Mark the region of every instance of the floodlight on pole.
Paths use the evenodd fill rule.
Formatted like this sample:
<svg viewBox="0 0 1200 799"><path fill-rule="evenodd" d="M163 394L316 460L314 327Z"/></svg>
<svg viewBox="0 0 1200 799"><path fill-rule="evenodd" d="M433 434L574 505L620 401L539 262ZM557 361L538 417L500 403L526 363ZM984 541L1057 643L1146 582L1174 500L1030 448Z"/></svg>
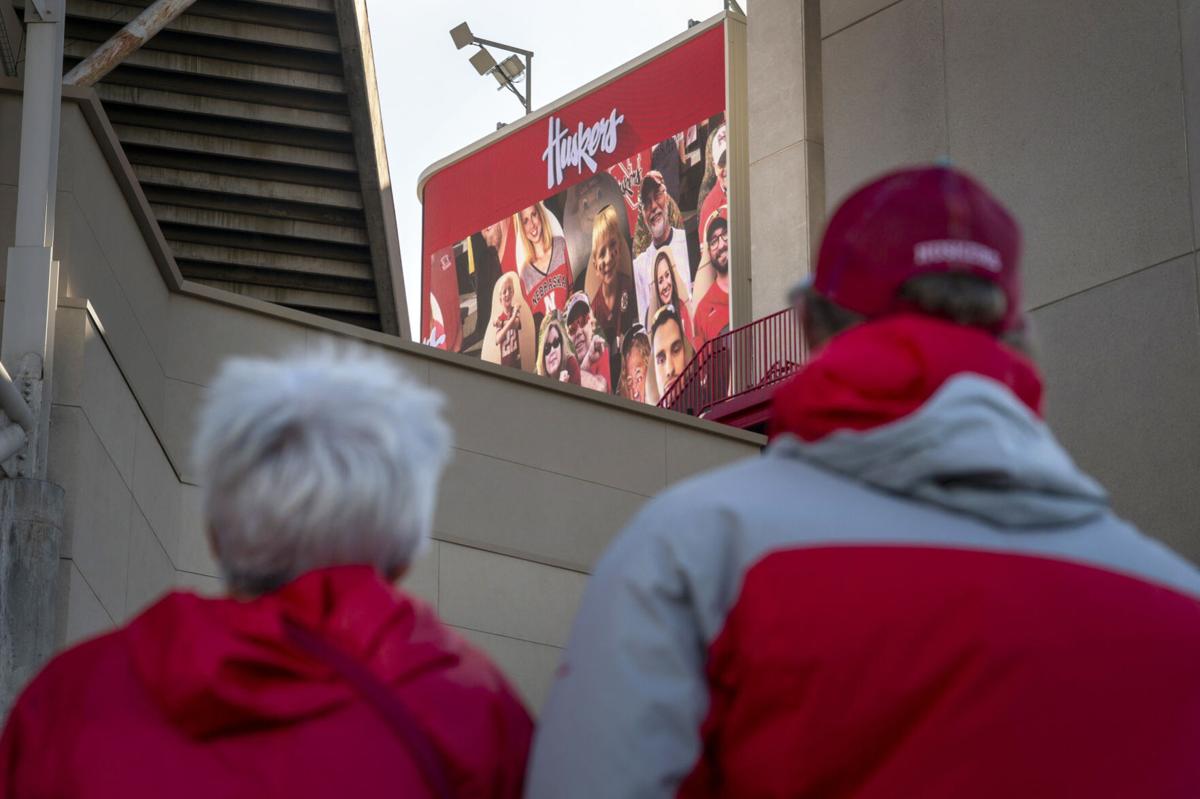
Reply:
<svg viewBox="0 0 1200 799"><path fill-rule="evenodd" d="M495 59L488 50L482 48L468 59L480 76L488 74L497 69L497 63Z"/></svg>
<svg viewBox="0 0 1200 799"><path fill-rule="evenodd" d="M512 54L498 65L498 70L504 77L510 81L514 81L518 79L525 70L525 66L520 57Z"/></svg>
<svg viewBox="0 0 1200 799"><path fill-rule="evenodd" d="M474 37L467 22L464 22L449 31L457 50L460 50L473 43Z"/></svg>
<svg viewBox="0 0 1200 799"><path fill-rule="evenodd" d="M492 74L502 88L508 88L524 105L527 114L531 112L532 105L531 81L533 52L494 41L484 39L474 35L467 22L463 22L449 31L456 48L460 50L470 45L478 45L480 50L468 58L472 65L480 75ZM499 64L488 50L487 46L497 48L512 54ZM523 95L514 82L524 74L525 91Z"/></svg>

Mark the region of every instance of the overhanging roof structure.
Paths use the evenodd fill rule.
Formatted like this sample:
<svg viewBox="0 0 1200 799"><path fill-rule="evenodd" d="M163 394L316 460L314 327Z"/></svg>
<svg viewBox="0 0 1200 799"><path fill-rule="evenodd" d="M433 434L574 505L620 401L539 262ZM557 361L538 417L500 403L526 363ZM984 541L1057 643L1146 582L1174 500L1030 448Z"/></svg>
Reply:
<svg viewBox="0 0 1200 799"><path fill-rule="evenodd" d="M365 0L199 0L94 86L183 279L408 338L408 324L391 188L378 104ZM148 6L151 0L68 0L63 71L71 69ZM28 0L3 0L20 12Z"/></svg>

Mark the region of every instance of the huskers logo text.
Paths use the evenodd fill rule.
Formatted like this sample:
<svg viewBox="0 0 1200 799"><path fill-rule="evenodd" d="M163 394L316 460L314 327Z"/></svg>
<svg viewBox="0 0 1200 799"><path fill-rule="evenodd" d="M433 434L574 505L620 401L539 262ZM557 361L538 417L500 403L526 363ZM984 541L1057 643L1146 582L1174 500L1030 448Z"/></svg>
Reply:
<svg viewBox="0 0 1200 799"><path fill-rule="evenodd" d="M586 129L581 121L576 131L571 134L559 118L552 116L549 121L548 144L541 158L547 165L547 189L553 189L563 181L564 173L569 167L575 167L581 175L585 164L594 174L598 168L594 156L599 152L610 154L615 151L618 139L618 127L625 119L614 107L608 117L603 118Z"/></svg>

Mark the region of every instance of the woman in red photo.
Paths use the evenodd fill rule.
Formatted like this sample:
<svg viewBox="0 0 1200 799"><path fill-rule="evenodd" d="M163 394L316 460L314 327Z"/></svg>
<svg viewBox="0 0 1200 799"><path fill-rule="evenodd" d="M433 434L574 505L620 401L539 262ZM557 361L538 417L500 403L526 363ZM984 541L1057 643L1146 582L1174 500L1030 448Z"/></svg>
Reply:
<svg viewBox="0 0 1200 799"><path fill-rule="evenodd" d="M539 202L524 209L517 214L515 220L522 247L520 274L524 293L535 315L544 316L552 311L565 309L573 278L565 241L561 233L555 232L550 214L543 204Z"/></svg>

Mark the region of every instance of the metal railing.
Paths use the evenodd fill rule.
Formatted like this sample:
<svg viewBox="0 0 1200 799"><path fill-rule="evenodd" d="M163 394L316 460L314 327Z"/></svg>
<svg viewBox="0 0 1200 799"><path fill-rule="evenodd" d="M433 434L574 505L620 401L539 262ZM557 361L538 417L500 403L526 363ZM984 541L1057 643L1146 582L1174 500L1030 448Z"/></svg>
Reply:
<svg viewBox="0 0 1200 799"><path fill-rule="evenodd" d="M807 360L808 350L797 313L791 307L730 331L706 343L696 354L660 399L658 406L701 417L721 403L758 391L783 380L796 371Z"/></svg>

